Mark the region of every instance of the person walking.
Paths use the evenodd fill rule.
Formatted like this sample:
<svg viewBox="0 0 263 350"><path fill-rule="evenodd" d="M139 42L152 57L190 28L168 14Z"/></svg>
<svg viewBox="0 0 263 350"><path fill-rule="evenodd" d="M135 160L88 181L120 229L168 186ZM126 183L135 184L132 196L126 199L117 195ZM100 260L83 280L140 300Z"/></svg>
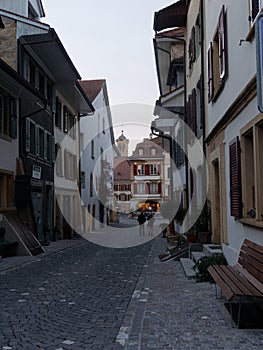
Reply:
<svg viewBox="0 0 263 350"><path fill-rule="evenodd" d="M145 231L144 222L145 224L146 219L143 213L144 212L140 212L140 214L138 216L137 220L139 224L139 231L140 235L144 235Z"/></svg>
<svg viewBox="0 0 263 350"><path fill-rule="evenodd" d="M153 234L153 226L155 221L154 214L152 213L150 213L147 218L148 224L147 223L148 229L148 234L152 236Z"/></svg>

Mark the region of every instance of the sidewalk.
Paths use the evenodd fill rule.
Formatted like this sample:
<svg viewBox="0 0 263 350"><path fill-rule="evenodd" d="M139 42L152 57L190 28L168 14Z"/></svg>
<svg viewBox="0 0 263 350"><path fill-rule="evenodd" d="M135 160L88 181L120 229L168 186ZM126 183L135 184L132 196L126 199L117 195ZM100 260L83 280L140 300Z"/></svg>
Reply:
<svg viewBox="0 0 263 350"><path fill-rule="evenodd" d="M13 268L36 261L47 255L53 254L62 251L66 249L69 249L78 245L86 243L87 241L81 237L77 237L77 238L68 239L55 241L55 242L51 241L49 245L43 247L45 251L44 253L34 256L17 256L2 258L0 260L0 273Z"/></svg>
<svg viewBox="0 0 263 350"><path fill-rule="evenodd" d="M198 283L193 279L188 279L185 275L180 262L172 260L160 263L158 255L166 249L166 240L159 235L154 241L152 249L135 290L116 340L116 349L135 350L146 350L150 349L169 350L245 350L263 349L263 330L241 329L232 328L230 317L224 306L222 300L215 299L215 285L206 282Z"/></svg>

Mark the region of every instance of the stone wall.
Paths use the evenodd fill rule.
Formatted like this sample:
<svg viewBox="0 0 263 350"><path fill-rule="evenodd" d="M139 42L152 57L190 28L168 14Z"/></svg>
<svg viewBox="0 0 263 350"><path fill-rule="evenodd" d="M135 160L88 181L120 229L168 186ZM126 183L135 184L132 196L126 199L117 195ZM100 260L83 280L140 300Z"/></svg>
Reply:
<svg viewBox="0 0 263 350"><path fill-rule="evenodd" d="M0 58L4 61L10 66L14 69L17 70L17 50L16 29L16 21L12 19L2 16L1 16L4 23L5 27L4 29L0 29Z"/></svg>

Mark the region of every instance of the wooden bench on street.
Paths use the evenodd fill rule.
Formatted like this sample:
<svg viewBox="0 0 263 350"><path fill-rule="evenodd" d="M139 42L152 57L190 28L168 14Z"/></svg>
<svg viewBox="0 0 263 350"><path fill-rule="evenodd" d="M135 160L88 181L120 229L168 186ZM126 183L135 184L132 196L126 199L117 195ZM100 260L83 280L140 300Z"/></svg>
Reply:
<svg viewBox="0 0 263 350"><path fill-rule="evenodd" d="M255 302L263 300L263 246L255 243L247 239L245 239L241 248L237 264L233 266L215 265L209 267L208 270L210 274L213 278L216 284L221 290L222 293L230 304L230 308L231 316L233 316L232 311L232 307L233 303L238 303L237 320L237 327L239 327L241 310L241 304L244 302Z"/></svg>

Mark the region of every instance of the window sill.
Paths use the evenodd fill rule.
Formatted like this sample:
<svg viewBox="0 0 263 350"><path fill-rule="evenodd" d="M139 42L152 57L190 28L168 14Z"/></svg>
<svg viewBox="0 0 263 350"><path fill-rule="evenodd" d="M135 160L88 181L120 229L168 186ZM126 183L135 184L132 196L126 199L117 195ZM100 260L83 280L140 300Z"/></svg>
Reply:
<svg viewBox="0 0 263 350"><path fill-rule="evenodd" d="M252 219L246 218L242 219L240 219L240 222L245 225L251 226L263 229L263 221L256 221Z"/></svg>

